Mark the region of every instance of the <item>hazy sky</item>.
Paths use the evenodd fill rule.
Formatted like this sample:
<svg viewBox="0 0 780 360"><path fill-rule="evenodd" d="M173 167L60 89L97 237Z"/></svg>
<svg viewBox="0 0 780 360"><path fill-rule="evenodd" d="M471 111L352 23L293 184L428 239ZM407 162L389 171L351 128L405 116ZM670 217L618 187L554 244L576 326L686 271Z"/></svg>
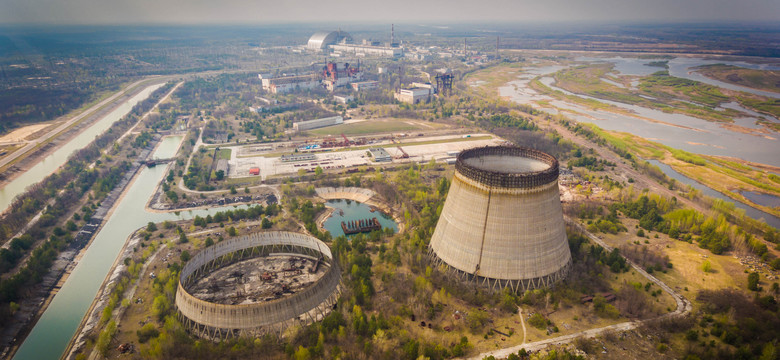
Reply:
<svg viewBox="0 0 780 360"><path fill-rule="evenodd" d="M430 21L438 22L495 21L547 22L554 21L615 22L638 21L646 22L711 21L761 21L780 22L780 0L382 0L139 0L0 0L0 24L28 23L81 24L188 23L202 23L221 24L229 23L256 24L312 21L323 22L350 21L356 22L377 21L402 23L407 22Z"/></svg>

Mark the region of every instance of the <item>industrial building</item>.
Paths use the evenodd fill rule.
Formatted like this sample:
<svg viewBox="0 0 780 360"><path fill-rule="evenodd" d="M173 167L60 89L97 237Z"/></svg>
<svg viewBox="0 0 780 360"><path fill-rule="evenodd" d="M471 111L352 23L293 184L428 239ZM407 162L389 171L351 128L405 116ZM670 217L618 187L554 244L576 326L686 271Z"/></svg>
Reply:
<svg viewBox="0 0 780 360"><path fill-rule="evenodd" d="M354 100L354 96L350 95L343 95L345 96L338 95L334 95L334 101L335 101L342 104L346 104L349 102Z"/></svg>
<svg viewBox="0 0 780 360"><path fill-rule="evenodd" d="M433 93L433 88L411 88L409 89L398 89L394 94L394 98L399 101L407 103L414 104L421 102L427 102L430 98Z"/></svg>
<svg viewBox="0 0 780 360"><path fill-rule="evenodd" d="M276 94L281 93L285 93L297 90L312 89L321 86L320 77L316 74L310 74L274 77L268 77L261 74L259 76L262 83L263 90Z"/></svg>
<svg viewBox="0 0 780 360"><path fill-rule="evenodd" d="M351 35L340 30L336 31L323 31L317 32L311 36L307 43L306 48L311 51L330 51L338 53L350 54L358 56L403 57L403 49L399 47L394 38L394 28L391 32L391 38L390 43L383 47L380 42L370 41L365 41L361 44L355 44Z"/></svg>
<svg viewBox="0 0 780 360"><path fill-rule="evenodd" d="M352 42L352 38L350 34L339 30L340 31L323 31L317 32L310 37L307 44L307 49L311 50L320 51L327 49L329 45L335 45L333 44Z"/></svg>
<svg viewBox="0 0 780 360"><path fill-rule="evenodd" d="M363 81L359 82L353 82L351 85L354 91L362 91L377 88L379 84L378 81Z"/></svg>
<svg viewBox="0 0 780 360"><path fill-rule="evenodd" d="M321 118L319 119L297 122L293 124L293 129L296 131L304 131L319 128L341 124L343 123L343 116L332 116L334 117Z"/></svg>
<svg viewBox="0 0 780 360"><path fill-rule="evenodd" d="M316 155L308 153L304 153L306 154L297 154L283 155L279 158L283 162L288 162L307 161L316 160Z"/></svg>
<svg viewBox="0 0 780 360"><path fill-rule="evenodd" d="M175 301L181 323L192 333L200 337L218 341L225 339L245 336L256 337L271 333L280 335L290 326L295 324L306 325L323 319L333 308L341 292L340 284L341 278L338 263L334 261L328 245L311 236L292 232L275 231L251 234L226 240L206 248L191 258L181 270Z"/></svg>
<svg viewBox="0 0 780 360"><path fill-rule="evenodd" d="M362 78L362 73L359 67L359 62L357 67L353 67L348 63L342 63L328 62L322 71L322 80L321 82L324 87L330 91L334 91L335 89L348 86L352 82L360 81Z"/></svg>
<svg viewBox="0 0 780 360"><path fill-rule="evenodd" d="M403 49L399 48L367 45L349 44L335 44L328 47L336 52L351 54L358 56L369 56L392 57L401 57L403 54Z"/></svg>
<svg viewBox="0 0 780 360"><path fill-rule="evenodd" d="M558 162L554 157L539 151L521 147L495 146L470 149L459 153L455 165L456 169L447 198L429 246L428 256L435 264L442 265L458 279L475 283L494 291L507 288L517 292L542 287L548 287L565 278L570 268L571 256L566 235L558 187Z"/></svg>
<svg viewBox="0 0 780 360"><path fill-rule="evenodd" d="M392 158L388 152L383 148L370 148L369 151L375 162L387 162L392 161Z"/></svg>

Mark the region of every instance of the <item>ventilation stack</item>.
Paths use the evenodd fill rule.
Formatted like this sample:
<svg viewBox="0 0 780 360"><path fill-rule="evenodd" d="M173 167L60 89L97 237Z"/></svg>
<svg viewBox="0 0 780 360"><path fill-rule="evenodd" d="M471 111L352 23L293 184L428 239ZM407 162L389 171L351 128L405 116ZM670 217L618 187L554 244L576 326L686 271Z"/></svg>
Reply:
<svg viewBox="0 0 780 360"><path fill-rule="evenodd" d="M456 169L447 198L429 246L429 256L434 263L444 266L459 279L477 283L494 291L508 287L517 292L549 286L565 278L570 267L571 256L566 235L558 187L558 161L552 156L536 150L520 147L499 146L478 148L463 151L457 158Z"/></svg>

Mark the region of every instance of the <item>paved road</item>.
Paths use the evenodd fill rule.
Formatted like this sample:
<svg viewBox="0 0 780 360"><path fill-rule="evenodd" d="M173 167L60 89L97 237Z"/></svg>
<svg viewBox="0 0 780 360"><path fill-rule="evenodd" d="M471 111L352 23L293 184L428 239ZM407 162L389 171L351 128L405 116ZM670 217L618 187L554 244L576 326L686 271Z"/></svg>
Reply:
<svg viewBox="0 0 780 360"><path fill-rule="evenodd" d="M521 349L528 351L535 351L540 350L550 345L557 345L569 343L575 339L581 337L591 338L608 331L625 331L634 329L649 321L673 316L686 315L691 311L692 307L691 303L680 294L657 278L648 273L637 264L626 258L627 261L633 269L642 275L668 293L676 300L677 308L673 312L662 315L656 318L638 321L630 321L588 330L530 343L525 343L525 338L523 344L497 350L482 353L469 359L479 360L489 356L493 356L499 359L508 357L512 353L516 353ZM565 218L567 223L576 227L591 240L603 247L610 252L612 248L595 235L587 231L583 226L569 218Z"/></svg>

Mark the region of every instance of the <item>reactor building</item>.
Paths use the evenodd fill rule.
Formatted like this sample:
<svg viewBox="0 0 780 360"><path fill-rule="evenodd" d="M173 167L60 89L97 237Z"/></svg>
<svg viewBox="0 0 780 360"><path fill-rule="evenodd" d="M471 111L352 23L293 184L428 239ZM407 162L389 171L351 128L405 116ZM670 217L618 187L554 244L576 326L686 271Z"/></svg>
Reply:
<svg viewBox="0 0 780 360"><path fill-rule="evenodd" d="M386 44L376 41L364 40L360 43L356 43L350 34L341 30L335 31L320 31L313 34L309 39L306 45L306 50L317 52L330 52L334 55L374 56L395 58L403 56L403 49L395 42L394 27L391 31L391 37L390 42Z"/></svg>
<svg viewBox="0 0 780 360"><path fill-rule="evenodd" d="M289 326L297 324L305 325L322 319L333 309L341 292L341 277L339 268L327 244L309 235L279 231L256 233L229 239L215 244L204 249L189 260L181 271L175 301L182 324L194 335L216 341L239 336L255 337L270 333L282 335Z"/></svg>
<svg viewBox="0 0 780 360"><path fill-rule="evenodd" d="M491 290L509 288L516 292L550 286L566 277L570 267L571 257L566 234L558 187L559 166L557 159L548 154L528 148L509 146L498 146L469 149L460 153L456 161L456 169L445 203L429 246L428 257L436 264L445 266L448 273L454 274L458 279L476 283Z"/></svg>

